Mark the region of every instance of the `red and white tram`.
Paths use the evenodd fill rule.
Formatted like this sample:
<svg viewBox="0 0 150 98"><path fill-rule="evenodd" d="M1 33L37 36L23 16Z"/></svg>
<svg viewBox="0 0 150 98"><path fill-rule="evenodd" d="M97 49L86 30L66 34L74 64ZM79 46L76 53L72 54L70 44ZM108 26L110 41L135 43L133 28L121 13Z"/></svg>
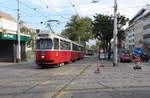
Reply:
<svg viewBox="0 0 150 98"><path fill-rule="evenodd" d="M60 66L66 62L70 62L75 60L80 59L84 57L84 50L83 46L80 45L68 39L62 37L58 35L49 33L39 33L38 35L37 33L36 42L36 48L35 52L36 60L36 64L40 65L42 67L46 66L44 65L49 65L56 64Z"/></svg>

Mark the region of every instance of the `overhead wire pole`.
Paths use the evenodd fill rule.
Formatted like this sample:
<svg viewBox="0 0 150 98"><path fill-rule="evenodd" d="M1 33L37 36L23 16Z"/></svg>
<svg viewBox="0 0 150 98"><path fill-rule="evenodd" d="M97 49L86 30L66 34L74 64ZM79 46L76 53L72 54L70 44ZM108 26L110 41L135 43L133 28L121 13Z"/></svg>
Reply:
<svg viewBox="0 0 150 98"><path fill-rule="evenodd" d="M113 37L114 42L113 43L113 66L117 66L118 64L118 48L117 43L118 45L117 31L118 33L117 28L117 0L114 0L114 24Z"/></svg>
<svg viewBox="0 0 150 98"><path fill-rule="evenodd" d="M19 5L19 0L17 0L17 57L16 61L19 62L21 61L21 53L20 40L20 14L19 10L20 12Z"/></svg>

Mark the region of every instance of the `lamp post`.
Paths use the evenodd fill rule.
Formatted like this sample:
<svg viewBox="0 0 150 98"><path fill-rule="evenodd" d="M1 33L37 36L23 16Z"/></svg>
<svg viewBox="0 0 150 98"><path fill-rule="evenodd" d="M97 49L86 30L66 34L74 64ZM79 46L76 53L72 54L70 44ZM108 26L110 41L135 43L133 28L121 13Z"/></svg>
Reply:
<svg viewBox="0 0 150 98"><path fill-rule="evenodd" d="M19 10L20 12L19 7L19 0L17 0L17 57L16 61L19 62L21 61L21 53L20 40L20 15Z"/></svg>
<svg viewBox="0 0 150 98"><path fill-rule="evenodd" d="M118 64L118 47L117 43L118 45L117 31L117 0L114 0L114 24L113 37L114 40L113 45L113 66L117 66Z"/></svg>

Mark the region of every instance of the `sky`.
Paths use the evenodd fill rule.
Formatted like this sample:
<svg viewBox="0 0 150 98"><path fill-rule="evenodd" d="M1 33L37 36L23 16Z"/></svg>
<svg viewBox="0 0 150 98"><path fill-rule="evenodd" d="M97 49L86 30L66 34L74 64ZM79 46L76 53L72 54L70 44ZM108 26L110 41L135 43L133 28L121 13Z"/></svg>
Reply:
<svg viewBox="0 0 150 98"><path fill-rule="evenodd" d="M69 22L71 16L77 14L82 17L89 17L93 19L93 16L97 14L113 15L113 5L114 0L96 0L99 2L95 3L90 3L93 1L91 0L19 0L20 2L20 20L21 20L30 27L32 28L36 28L45 29L45 25L40 23L49 20L57 20L60 22L53 22L51 23L53 31L59 34L60 34L61 31L65 29L65 26L67 22ZM149 4L150 4L150 0L117 0L118 6L118 13L121 13L119 14L124 15L130 19L142 8L146 5ZM16 19L17 15L16 11L17 7L17 0L0 0L0 10L10 14Z"/></svg>

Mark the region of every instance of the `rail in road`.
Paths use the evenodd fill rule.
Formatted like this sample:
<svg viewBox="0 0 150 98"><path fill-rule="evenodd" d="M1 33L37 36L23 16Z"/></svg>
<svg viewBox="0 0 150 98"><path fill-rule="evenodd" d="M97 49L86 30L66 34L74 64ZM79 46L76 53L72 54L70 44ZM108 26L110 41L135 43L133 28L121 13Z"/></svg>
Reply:
<svg viewBox="0 0 150 98"><path fill-rule="evenodd" d="M29 96L28 98L66 98L65 96L68 94L80 93L85 92L95 92L95 91L99 92L103 91L111 96L109 91L118 92L123 89L127 89L127 90L131 89L135 90L144 88L149 89L150 87L149 83L150 79L150 68L149 66L145 66L141 71L136 71L132 70L131 65L129 65L133 63L123 63L118 67L113 67L111 66L111 62L104 61L103 63L105 67L101 67L100 69L100 73L97 74L93 72L97 69L96 68L97 64L101 64L103 62L98 62L96 57L87 57L87 58L75 62L71 64L68 64L64 66L56 68L40 69L34 64L33 63L21 66L20 65L6 66L0 67L0 98L27 98L27 96ZM77 95L73 95L71 96L75 96ZM80 97L76 97L74 98L78 98ZM73 97L68 97L71 98Z"/></svg>
<svg viewBox="0 0 150 98"><path fill-rule="evenodd" d="M74 77L67 83L59 90L51 97L53 98L57 98L58 95L59 97L59 95L62 91L66 89L66 87L70 84L78 77L83 74L85 70L91 66L92 65L87 65L79 74Z"/></svg>
<svg viewBox="0 0 150 98"><path fill-rule="evenodd" d="M83 74L86 70L87 69L91 66L92 66L93 62L92 64L91 61L89 62L89 58L90 59L92 58L88 57L83 60L78 61L71 64L66 65L59 68L56 68L52 69L54 68L50 69L52 68L48 69L43 69L42 73L44 70L49 70L51 71L59 69L64 67L75 66L73 67L78 66L82 66L82 70L80 67L80 70L76 73L78 74L73 75L69 80L68 78L69 82L68 80L64 85L65 86L60 86L60 88L56 90L52 90L52 92L55 92L52 96L51 98L57 98L62 92L63 91L67 88L67 86L73 82L75 79L76 81L76 78ZM22 94L26 94L31 93L30 91L35 88L41 85L46 84L49 82L47 81L51 81L51 77L50 79L46 79L43 81L38 81L40 82L33 84L35 85L30 85L30 87L27 87L29 88L23 90L22 92L14 93L12 98L18 98L17 96ZM28 64L28 66L23 65L22 67L18 65L14 66L14 65L10 67L11 68L20 68L29 67L26 69L30 70L32 70L28 68L30 68ZM36 77L41 74L36 72L35 74L30 75L30 77ZM10 93L6 93L3 95L7 94L5 95L11 95L11 93L9 94ZM9 67L10 66L6 66L5 68L9 68ZM33 66L33 64L31 68L35 68ZM38 68L37 71L39 70ZM89 63L87 63L88 61ZM83 63L80 63L81 62ZM86 63L88 64L85 64ZM60 80L61 82L61 79Z"/></svg>

